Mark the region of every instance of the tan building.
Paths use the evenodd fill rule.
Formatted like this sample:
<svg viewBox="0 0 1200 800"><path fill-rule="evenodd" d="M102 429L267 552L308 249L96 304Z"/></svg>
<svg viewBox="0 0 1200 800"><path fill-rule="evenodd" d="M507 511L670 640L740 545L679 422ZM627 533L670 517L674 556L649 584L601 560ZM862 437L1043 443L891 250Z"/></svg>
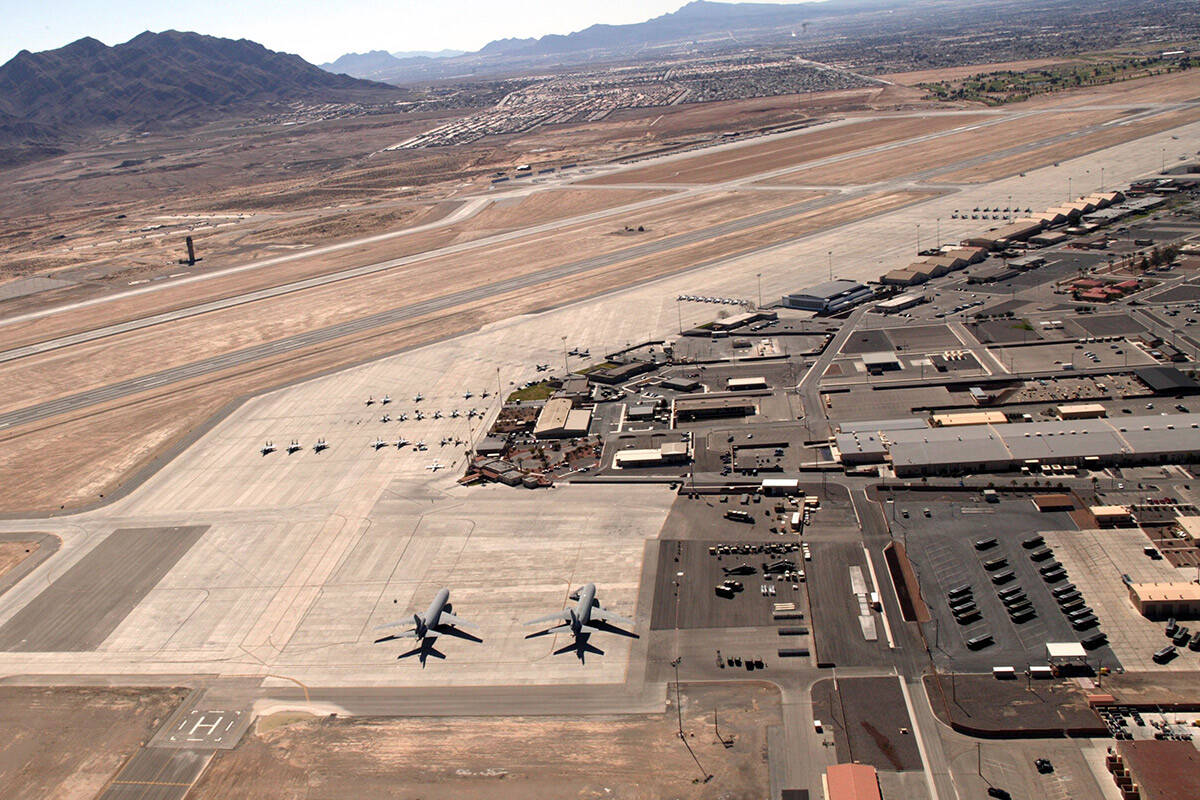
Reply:
<svg viewBox="0 0 1200 800"><path fill-rule="evenodd" d="M1056 411L1060 419L1066 420L1096 418L1107 417L1106 408L1102 404L1096 403L1076 403L1074 404L1066 404L1057 406Z"/></svg>
<svg viewBox="0 0 1200 800"><path fill-rule="evenodd" d="M571 400L564 398L553 398L546 402L534 426L534 437L539 438L566 438L586 435L591 421L591 411L586 409L573 409Z"/></svg>
<svg viewBox="0 0 1200 800"><path fill-rule="evenodd" d="M1180 516L1176 521L1183 535L1193 543L1200 545L1200 516Z"/></svg>
<svg viewBox="0 0 1200 800"><path fill-rule="evenodd" d="M1091 506L1089 510L1100 527L1115 527L1132 523L1132 516L1128 507L1117 505L1106 505L1104 506Z"/></svg>
<svg viewBox="0 0 1200 800"><path fill-rule="evenodd" d="M1003 424L1007 423L1007 418L1004 413L997 411L979 411L975 412L965 412L941 414L936 414L931 417L932 423L935 427L951 427L980 425Z"/></svg>
<svg viewBox="0 0 1200 800"><path fill-rule="evenodd" d="M1200 583L1178 581L1174 582L1135 583L1129 584L1129 593L1131 601L1139 612L1148 619L1164 619L1172 617L1180 619L1189 619L1200 617Z"/></svg>

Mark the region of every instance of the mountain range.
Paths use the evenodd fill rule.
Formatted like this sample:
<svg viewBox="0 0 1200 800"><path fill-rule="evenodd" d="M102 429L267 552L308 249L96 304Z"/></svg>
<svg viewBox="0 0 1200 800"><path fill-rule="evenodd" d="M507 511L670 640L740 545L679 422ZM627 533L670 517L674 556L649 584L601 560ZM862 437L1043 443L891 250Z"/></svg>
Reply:
<svg viewBox="0 0 1200 800"><path fill-rule="evenodd" d="M790 4L711 2L707 0L693 0L675 11L642 22L620 25L599 24L565 35L552 34L536 38L512 38L492 41L476 52L436 58L420 55L406 57L381 51L362 54L348 54L321 68L362 78L398 83L467 75L483 77L513 69L551 63L557 66L584 63L600 57L619 57L648 47L690 43L706 39L736 40L745 45L747 38L786 37L812 20L901 6L904 0L831 0Z"/></svg>
<svg viewBox="0 0 1200 800"><path fill-rule="evenodd" d="M35 53L23 50L0 68L0 147L38 151L107 128L158 127L238 111L260 111L273 105L302 101L328 102L389 98L400 94L396 87L323 71L293 54L273 52L249 40L234 40L168 30L161 33L146 32L125 43L110 47L95 39L86 37L59 49Z"/></svg>

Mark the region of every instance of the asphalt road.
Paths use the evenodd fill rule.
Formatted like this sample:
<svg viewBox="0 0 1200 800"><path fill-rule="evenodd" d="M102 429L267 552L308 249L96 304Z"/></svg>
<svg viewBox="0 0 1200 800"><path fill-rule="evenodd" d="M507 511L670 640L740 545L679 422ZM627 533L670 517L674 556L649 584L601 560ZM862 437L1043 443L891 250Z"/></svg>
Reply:
<svg viewBox="0 0 1200 800"><path fill-rule="evenodd" d="M533 273L479 286L284 338L133 378L9 412L0 415L0 429L31 422L238 366L383 326L446 310L506 293L524 290L567 277L745 230L839 202L844 196L836 196L796 204L626 249L544 269ZM754 248L691 265L687 269L699 269L760 249ZM236 304L237 298L231 298L220 303ZM188 309L173 313L186 317Z"/></svg>

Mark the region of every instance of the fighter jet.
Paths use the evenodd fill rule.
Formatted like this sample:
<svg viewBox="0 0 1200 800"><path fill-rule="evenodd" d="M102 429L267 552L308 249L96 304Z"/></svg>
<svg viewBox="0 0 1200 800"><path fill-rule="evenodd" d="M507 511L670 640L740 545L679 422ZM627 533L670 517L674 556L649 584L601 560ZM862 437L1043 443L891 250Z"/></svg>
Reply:
<svg viewBox="0 0 1200 800"><path fill-rule="evenodd" d="M433 419L440 419L442 416L442 412L439 410L435 410L433 414Z"/></svg>
<svg viewBox="0 0 1200 800"><path fill-rule="evenodd" d="M470 419L481 415L474 407L468 411L468 418Z"/></svg>
<svg viewBox="0 0 1200 800"><path fill-rule="evenodd" d="M485 390L480 393L480 397L485 399L490 396L490 392L486 390Z"/></svg>
<svg viewBox="0 0 1200 800"><path fill-rule="evenodd" d="M444 447L453 440L449 437L442 437L439 442L439 446Z"/></svg>
<svg viewBox="0 0 1200 800"><path fill-rule="evenodd" d="M263 446L260 451L263 456L267 455L275 451L275 446L272 441L268 440Z"/></svg>
<svg viewBox="0 0 1200 800"><path fill-rule="evenodd" d="M449 635L481 643L480 638L458 629L462 627L475 627L468 622L453 615L447 588L442 588L436 595L424 614L414 613L412 618L413 628L402 633L385 636L374 641L378 643L404 638L412 638L418 640L418 647L408 652L401 654L398 659L417 654L423 667L428 655L445 659L444 655L433 648L432 644L439 635ZM408 624L408 619L378 626L376 630Z"/></svg>
<svg viewBox="0 0 1200 800"><path fill-rule="evenodd" d="M381 422L386 423L390 421L392 417L388 414L384 414L381 418Z"/></svg>
<svg viewBox="0 0 1200 800"><path fill-rule="evenodd" d="M395 445L398 449L402 449L404 447L409 444L409 440L405 439L404 437L400 437L396 442Z"/></svg>
<svg viewBox="0 0 1200 800"><path fill-rule="evenodd" d="M435 461L425 466L425 468L430 471L435 473L440 469L446 466L439 463L441 462Z"/></svg>
<svg viewBox="0 0 1200 800"><path fill-rule="evenodd" d="M419 410L418 409L415 413L415 419L418 421L423 420L425 415Z"/></svg>
<svg viewBox="0 0 1200 800"><path fill-rule="evenodd" d="M418 392L413 398L413 402L417 403L421 402L424 398L422 394Z"/></svg>
<svg viewBox="0 0 1200 800"><path fill-rule="evenodd" d="M375 441L371 445L372 448L377 451L382 448L387 446L387 443L380 438L378 436Z"/></svg>
<svg viewBox="0 0 1200 800"><path fill-rule="evenodd" d="M531 625L553 621L562 621L562 624L548 628L545 632L554 632L569 631L577 635L584 631L594 631L603 630L608 626L600 626L595 623L616 622L634 626L634 621L603 608L596 598L596 588L593 583L589 583L570 595L571 599L578 601L574 607L528 621L524 624Z"/></svg>
<svg viewBox="0 0 1200 800"><path fill-rule="evenodd" d="M385 394L382 400L382 404L385 405L389 404L391 401L390 395L389 394Z"/></svg>
<svg viewBox="0 0 1200 800"><path fill-rule="evenodd" d="M366 402L365 400L365 405L370 406L374 404L375 402L373 396L369 396L369 397Z"/></svg>
<svg viewBox="0 0 1200 800"><path fill-rule="evenodd" d="M418 441L414 447L414 451L424 451L428 449L424 441Z"/></svg>
<svg viewBox="0 0 1200 800"><path fill-rule="evenodd" d="M396 416L397 421L401 422L406 421L408 417L407 413L401 413Z"/></svg>
<svg viewBox="0 0 1200 800"><path fill-rule="evenodd" d="M302 449L301 445L299 444L297 440L293 439L287 448L287 452L289 455Z"/></svg>
<svg viewBox="0 0 1200 800"><path fill-rule="evenodd" d="M328 448L329 446L323 438L319 438L313 447L315 453L319 453Z"/></svg>
<svg viewBox="0 0 1200 800"><path fill-rule="evenodd" d="M470 390L466 390L463 395L463 399L470 399L473 395L473 394Z"/></svg>
<svg viewBox="0 0 1200 800"><path fill-rule="evenodd" d="M451 418L458 418L460 415L460 411L459 413L458 409L453 409L450 415Z"/></svg>
<svg viewBox="0 0 1200 800"><path fill-rule="evenodd" d="M536 371L539 372L547 371L551 365L548 364L537 364L536 367Z"/></svg>

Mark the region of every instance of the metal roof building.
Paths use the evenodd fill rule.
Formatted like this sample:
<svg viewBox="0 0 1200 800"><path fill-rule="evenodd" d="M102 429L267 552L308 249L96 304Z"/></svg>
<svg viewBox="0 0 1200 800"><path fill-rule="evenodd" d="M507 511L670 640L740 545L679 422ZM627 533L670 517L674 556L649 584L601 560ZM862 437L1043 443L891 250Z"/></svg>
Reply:
<svg viewBox="0 0 1200 800"><path fill-rule="evenodd" d="M1163 463L1168 460L1189 460L1200 457L1200 414L1168 415L1030 423L889 431L875 440L857 441L852 434L840 434L834 439L845 464L863 463L868 451L884 450L897 476L1009 471L1030 463L1086 465Z"/></svg>
<svg viewBox="0 0 1200 800"><path fill-rule="evenodd" d="M799 292L785 295L780 302L786 307L812 311L819 313L835 313L872 297L873 293L871 289L856 281L846 280L834 280L822 283Z"/></svg>

